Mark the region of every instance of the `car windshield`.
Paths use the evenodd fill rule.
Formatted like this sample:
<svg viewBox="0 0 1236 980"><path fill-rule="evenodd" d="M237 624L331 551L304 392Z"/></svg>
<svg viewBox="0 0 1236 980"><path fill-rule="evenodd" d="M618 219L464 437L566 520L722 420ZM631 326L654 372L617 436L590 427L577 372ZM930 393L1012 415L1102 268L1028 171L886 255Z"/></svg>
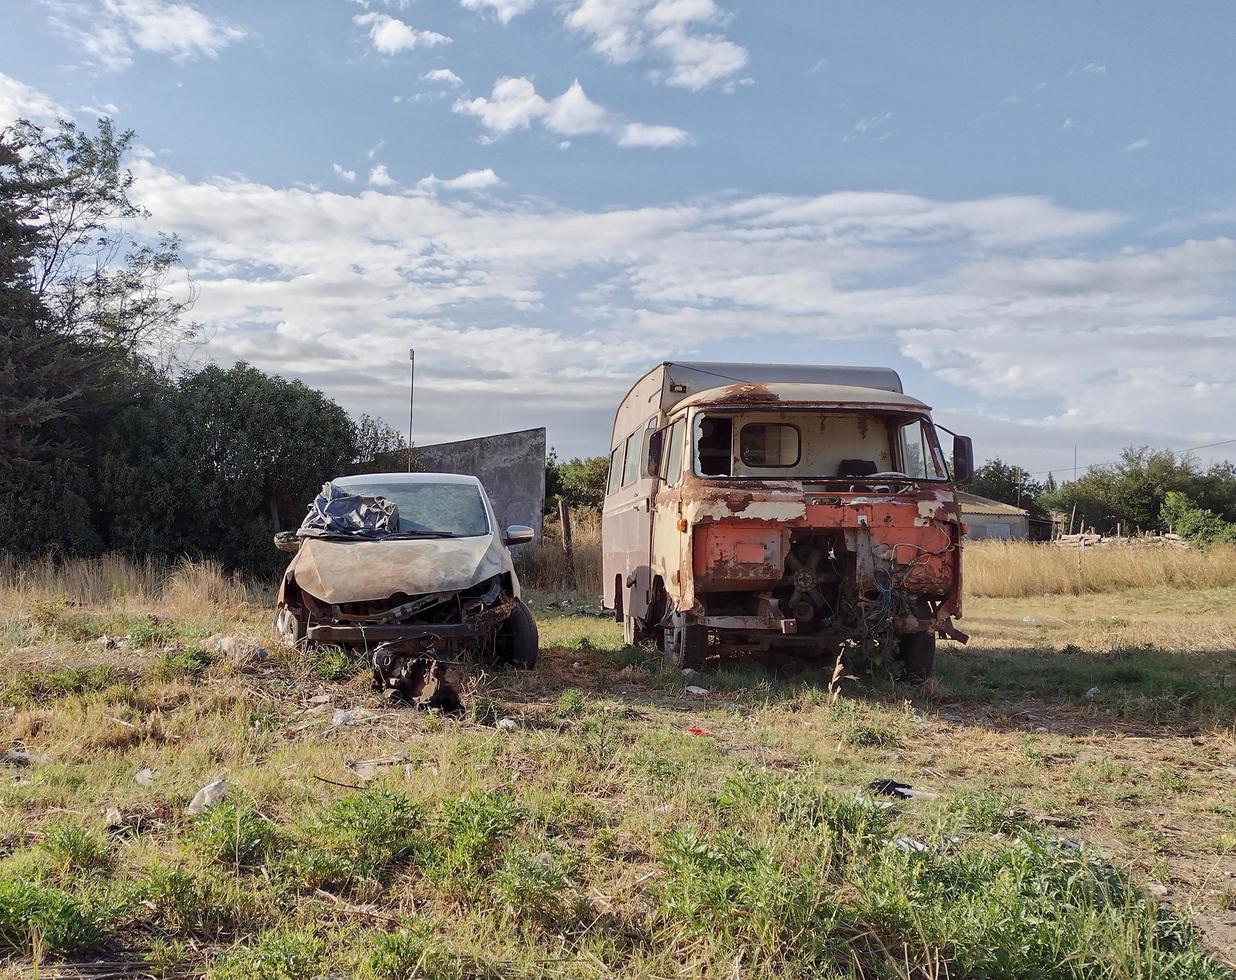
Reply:
<svg viewBox="0 0 1236 980"><path fill-rule="evenodd" d="M388 483L376 482L370 483L350 483L340 488L350 494L386 498L399 508L399 534L463 537L478 536L489 534L489 525L484 505L477 487L466 483Z"/></svg>

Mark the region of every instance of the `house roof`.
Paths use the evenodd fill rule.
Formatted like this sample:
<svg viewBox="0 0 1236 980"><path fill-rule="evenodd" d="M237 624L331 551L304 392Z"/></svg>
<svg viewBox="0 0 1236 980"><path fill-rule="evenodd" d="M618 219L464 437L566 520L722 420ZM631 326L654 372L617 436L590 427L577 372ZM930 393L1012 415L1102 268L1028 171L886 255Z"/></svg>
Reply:
<svg viewBox="0 0 1236 980"><path fill-rule="evenodd" d="M1028 517L1028 510L963 491L958 491L958 500L962 514L1013 516L1019 516Z"/></svg>

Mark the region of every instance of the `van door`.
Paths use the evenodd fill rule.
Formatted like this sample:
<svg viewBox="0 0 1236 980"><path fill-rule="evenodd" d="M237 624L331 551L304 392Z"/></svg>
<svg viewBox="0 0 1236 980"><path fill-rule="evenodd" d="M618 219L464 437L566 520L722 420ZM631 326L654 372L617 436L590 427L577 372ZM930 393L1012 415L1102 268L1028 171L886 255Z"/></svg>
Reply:
<svg viewBox="0 0 1236 980"><path fill-rule="evenodd" d="M654 580L658 575L670 608L680 608L687 582L683 580L682 567L688 556L688 536L679 530L678 522L682 514L681 491L684 469L687 460L686 443L686 419L679 418L663 431L660 472L652 507L650 565Z"/></svg>
<svg viewBox="0 0 1236 980"><path fill-rule="evenodd" d="M648 602L651 525L650 500L653 484L646 465L645 439L655 430L655 419L650 419L648 423L631 433L622 445L621 466L618 470L618 447L615 447L609 490L603 507L603 533L606 604L620 602L625 619L642 618L646 613Z"/></svg>

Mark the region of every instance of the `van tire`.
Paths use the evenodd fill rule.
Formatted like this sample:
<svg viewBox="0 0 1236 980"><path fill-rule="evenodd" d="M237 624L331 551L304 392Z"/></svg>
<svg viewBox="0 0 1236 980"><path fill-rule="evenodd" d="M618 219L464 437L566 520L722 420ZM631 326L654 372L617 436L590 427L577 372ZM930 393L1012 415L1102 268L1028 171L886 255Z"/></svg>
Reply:
<svg viewBox="0 0 1236 980"><path fill-rule="evenodd" d="M496 647L499 662L504 665L527 670L533 669L537 662L539 651L539 636L536 621L527 605L520 599L515 599L512 609L506 620L499 626Z"/></svg>
<svg viewBox="0 0 1236 980"><path fill-rule="evenodd" d="M933 673L936 654L936 635L930 632L919 632L903 635L899 638L898 659L901 664L903 679L914 681L927 680Z"/></svg>
<svg viewBox="0 0 1236 980"><path fill-rule="evenodd" d="M693 668L702 666L706 658L708 647L708 628L702 625L684 624L681 614L673 614L671 625L662 631L661 648L664 666L668 670L679 670L689 667Z"/></svg>

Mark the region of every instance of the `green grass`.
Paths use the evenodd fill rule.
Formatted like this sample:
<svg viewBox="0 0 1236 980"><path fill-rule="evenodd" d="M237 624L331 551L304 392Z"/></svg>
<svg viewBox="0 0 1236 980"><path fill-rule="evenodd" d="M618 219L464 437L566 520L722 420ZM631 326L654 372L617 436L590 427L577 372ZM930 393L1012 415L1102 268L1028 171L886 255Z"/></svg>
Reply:
<svg viewBox="0 0 1236 980"><path fill-rule="evenodd" d="M174 619L52 609L39 629L56 632L67 615L82 634L145 622L178 649L167 654L117 649L106 668L48 666L7 673L15 741L39 760L0 785L0 959L28 972L32 959L123 957L175 975L259 978L667 977L1022 978L1212 980L1228 975L1190 923L1193 914L1233 902L1225 873L1236 845L1236 814L1221 767L1236 763L1236 745L1223 723L1229 694L1206 679L1236 647L1236 629L1213 625L1215 649L1172 650L1168 628L1149 629L1129 605L1109 609L1083 633L1025 623L1020 601L977 623L975 648L942 647L940 680L924 686L846 680L839 702L829 692L830 669L712 662L695 679L661 672L654 650L622 645L616 623L549 610L541 621L544 659L538 671L478 674L461 718L391 708L350 682L356 661L333 650L275 656L261 672L228 671L186 638L196 626ZM196 818L182 812L198 786L222 775L229 781L225 800ZM938 794L902 801L869 795L864 786L886 776ZM1177 906L1156 905L1142 888L1148 877L1171 884ZM250 623L223 627L248 639L266 628L267 609L253 609ZM351 727L330 725L332 704L369 710ZM125 827L107 833L99 817L109 805L121 809ZM99 655L100 645L84 638L56 655ZM1067 819L1070 830L1045 828L1040 813ZM133 783L140 768L160 773L153 787ZM686 682L710 689L707 699L683 695ZM519 720L514 732L493 727L504 716ZM1053 605L1071 623L1084 615Z"/></svg>

